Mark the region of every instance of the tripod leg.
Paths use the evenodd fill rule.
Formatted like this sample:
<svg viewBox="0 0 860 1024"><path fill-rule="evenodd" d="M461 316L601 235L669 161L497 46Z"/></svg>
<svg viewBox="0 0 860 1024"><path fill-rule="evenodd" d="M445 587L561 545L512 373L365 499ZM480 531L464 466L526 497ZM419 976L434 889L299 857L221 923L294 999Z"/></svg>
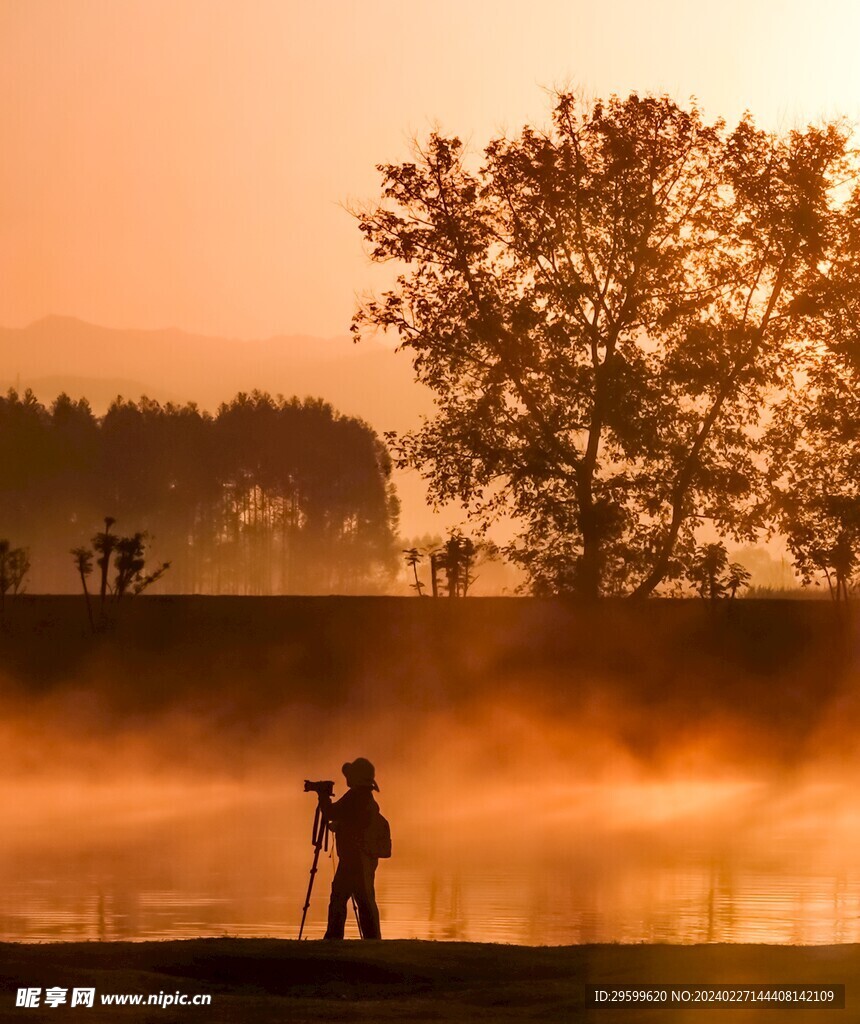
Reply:
<svg viewBox="0 0 860 1024"><path fill-rule="evenodd" d="M310 871L310 876L306 899L303 910L300 928L298 938L301 940L308 910L310 905L311 896L315 875L318 869L317 866L322 843L317 843L315 846L313 862Z"/></svg>
<svg viewBox="0 0 860 1024"><path fill-rule="evenodd" d="M352 907L354 912L356 923L358 929L359 937L363 939L364 937L359 916L357 903L354 894L351 898Z"/></svg>
<svg viewBox="0 0 860 1024"><path fill-rule="evenodd" d="M321 807L318 805L316 809L312 834L312 841L314 848L314 855L310 872L309 885L303 910L298 939L301 940L308 910L309 908L314 879L318 869L318 862L321 849L324 845L328 850L328 842L329 828L327 820L322 815Z"/></svg>

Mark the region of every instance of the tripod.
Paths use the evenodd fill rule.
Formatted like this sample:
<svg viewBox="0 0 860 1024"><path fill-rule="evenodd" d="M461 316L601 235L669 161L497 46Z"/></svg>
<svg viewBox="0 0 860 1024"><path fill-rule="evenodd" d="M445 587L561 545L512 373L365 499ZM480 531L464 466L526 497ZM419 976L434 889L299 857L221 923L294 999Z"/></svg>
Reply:
<svg viewBox="0 0 860 1024"><path fill-rule="evenodd" d="M323 814L321 806L318 802L315 812L312 834L312 844L314 848L314 853L305 903L303 909L298 939L301 940L310 903L315 876L318 870L318 862L321 849L328 853L330 830L329 823ZM353 895L352 904L359 935L363 938L356 902Z"/></svg>

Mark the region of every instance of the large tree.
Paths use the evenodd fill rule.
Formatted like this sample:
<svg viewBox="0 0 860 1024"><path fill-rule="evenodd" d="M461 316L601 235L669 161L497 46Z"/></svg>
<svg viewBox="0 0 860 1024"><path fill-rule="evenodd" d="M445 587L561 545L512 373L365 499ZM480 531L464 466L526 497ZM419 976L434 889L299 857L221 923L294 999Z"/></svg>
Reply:
<svg viewBox="0 0 860 1024"><path fill-rule="evenodd" d="M773 525L785 538L804 583L826 581L833 599L846 600L860 568L860 187L854 188L835 220L830 257L810 279L809 288L795 302L796 311L804 315L803 329L793 338L793 370L764 438L770 474L770 517Z"/></svg>
<svg viewBox="0 0 860 1024"><path fill-rule="evenodd" d="M521 530L506 552L526 569L535 590L646 594L680 573L696 554L704 519L720 534L750 538L758 522L755 495L760 474L749 443L767 393L783 382L786 338L799 314L792 303L822 259L828 243L832 183L844 160L845 134L834 124L778 135L759 130L748 116L731 133L665 97L615 99L587 108L569 94L558 95L548 130L525 128L518 137L493 140L474 170L459 140L434 133L409 163L381 166L383 201L358 215L373 260L403 265L394 287L358 310L352 330L392 329L412 356L417 377L435 392L439 412L418 431L391 438L398 460L425 473L433 501L459 500L484 528L501 515L513 517Z"/></svg>

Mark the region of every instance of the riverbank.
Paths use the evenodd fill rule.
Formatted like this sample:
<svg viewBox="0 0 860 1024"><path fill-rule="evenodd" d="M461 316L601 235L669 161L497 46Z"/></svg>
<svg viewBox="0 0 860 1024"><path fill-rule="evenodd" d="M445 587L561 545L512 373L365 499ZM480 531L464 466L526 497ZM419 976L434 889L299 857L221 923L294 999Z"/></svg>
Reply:
<svg viewBox="0 0 860 1024"><path fill-rule="evenodd" d="M133 943L0 944L0 1020L36 1021L61 1019L190 1021L313 1024L317 1022L451 1022L578 1021L688 1024L701 1019L701 1009L584 1009L585 985L688 984L846 984L846 1010L838 1011L772 1010L722 1011L717 1019L724 1024L790 1019L795 1024L824 1020L860 1021L860 946L708 945L598 945L543 947L410 941L328 943L226 938ZM42 988L55 987L95 987L96 1006L20 1009L15 1004L18 987ZM211 1005L139 1008L98 1005L107 994L153 995L212 995Z"/></svg>
<svg viewBox="0 0 860 1024"><path fill-rule="evenodd" d="M233 715L254 715L286 701L327 708L359 693L367 706L394 701L421 711L451 708L489 693L514 700L548 700L558 714L575 713L597 693L616 697L625 707L662 715L667 727L710 715L737 718L770 734L778 731L792 753L830 699L852 684L860 657L860 633L855 622L824 601L723 601L712 607L699 600L609 601L587 606L560 600L481 598L454 601L361 597L142 597L106 607L103 628L92 634L82 597L24 595L8 601L0 622L0 692L22 691L49 697L67 686L99 695L100 705L123 714L156 711L192 701L211 705L226 695Z"/></svg>

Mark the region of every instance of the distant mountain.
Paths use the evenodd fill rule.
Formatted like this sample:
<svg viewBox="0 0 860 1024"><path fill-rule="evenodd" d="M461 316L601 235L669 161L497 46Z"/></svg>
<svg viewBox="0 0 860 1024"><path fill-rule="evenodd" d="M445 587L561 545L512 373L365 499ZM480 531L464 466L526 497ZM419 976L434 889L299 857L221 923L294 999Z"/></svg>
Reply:
<svg viewBox="0 0 860 1024"><path fill-rule="evenodd" d="M105 328L68 317L50 316L22 328L0 328L0 387L32 388L41 400L50 401L63 390L73 397L86 396L97 411L102 411L117 394L137 400L142 394L160 401L194 401L211 412L239 391L266 390L274 394L322 397L342 412L363 418L379 431L416 426L421 414L433 410L429 390L415 383L409 358L376 341L353 342L349 337L325 339L302 336L281 336L264 340L246 341L196 335L173 329L147 330Z"/></svg>
<svg viewBox="0 0 860 1024"><path fill-rule="evenodd" d="M85 397L96 414L102 414L117 397L138 399L143 394L165 403L169 401L181 403L178 394L168 389L160 388L139 381L117 378L106 378L53 375L41 377L25 377L19 374L14 379L0 374L0 393L5 394L10 387L22 393L28 388L47 406L60 394L64 392L74 398Z"/></svg>

